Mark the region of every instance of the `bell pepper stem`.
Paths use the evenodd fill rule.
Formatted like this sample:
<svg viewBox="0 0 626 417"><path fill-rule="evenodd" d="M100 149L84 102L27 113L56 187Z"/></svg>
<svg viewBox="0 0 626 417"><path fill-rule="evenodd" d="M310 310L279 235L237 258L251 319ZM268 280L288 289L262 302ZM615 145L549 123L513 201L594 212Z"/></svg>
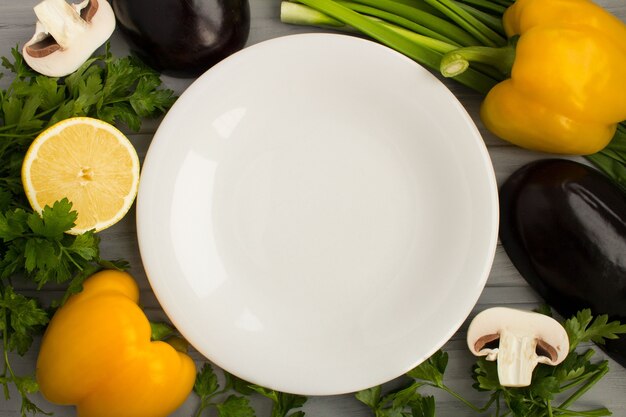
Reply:
<svg viewBox="0 0 626 417"><path fill-rule="evenodd" d="M478 63L487 65L496 69L506 76L510 74L515 58L515 47L516 39L512 39L506 46L494 48L495 47L473 46L456 49L443 55L440 65L441 74L445 77L453 77L463 73L470 67L470 63Z"/></svg>

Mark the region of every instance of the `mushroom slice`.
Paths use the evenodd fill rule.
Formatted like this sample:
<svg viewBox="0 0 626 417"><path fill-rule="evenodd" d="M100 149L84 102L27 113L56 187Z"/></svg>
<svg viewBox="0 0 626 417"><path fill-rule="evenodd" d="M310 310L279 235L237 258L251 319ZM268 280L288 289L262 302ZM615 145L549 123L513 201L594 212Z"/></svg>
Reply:
<svg viewBox="0 0 626 417"><path fill-rule="evenodd" d="M538 362L554 366L562 362L569 353L569 341L567 333L561 324L550 317L537 313L501 307L496 307L481 312L473 319L468 330L467 339L468 347L475 356L484 356L491 361L497 360L499 381L502 386L515 387L521 387L531 385L532 373Z"/></svg>
<svg viewBox="0 0 626 417"><path fill-rule="evenodd" d="M112 8L106 0L86 0L76 4L71 4L64 0L44 0L33 8L38 19L34 35L23 47L24 60L36 71L42 74L53 77L60 77L70 74L80 67L111 35L115 28L115 18Z"/></svg>

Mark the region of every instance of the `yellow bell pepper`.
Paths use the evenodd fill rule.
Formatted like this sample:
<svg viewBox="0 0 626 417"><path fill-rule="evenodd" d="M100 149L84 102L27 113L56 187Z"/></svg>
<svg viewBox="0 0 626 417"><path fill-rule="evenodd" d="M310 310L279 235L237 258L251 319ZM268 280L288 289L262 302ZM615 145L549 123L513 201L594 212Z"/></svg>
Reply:
<svg viewBox="0 0 626 417"><path fill-rule="evenodd" d="M626 25L601 7L588 0L518 0L504 12L503 23L506 34L511 38L520 35L514 48L500 50L514 55L509 78L498 84L489 91L481 107L480 116L485 126L494 134L521 147L547 152L586 155L600 151L609 143L615 132L617 124L626 118ZM489 60L479 57L481 47L476 47L468 60L489 63ZM506 61L502 55L492 60Z"/></svg>
<svg viewBox="0 0 626 417"><path fill-rule="evenodd" d="M93 275L85 281L83 292L72 296L55 314L44 335L37 362L36 377L43 395L51 402L66 405L76 405L78 417L154 417L167 416L183 403L193 388L196 371L195 364L189 356L176 350L168 343L150 340L151 331L148 319L138 305L139 289L131 276L123 272L107 270Z"/></svg>

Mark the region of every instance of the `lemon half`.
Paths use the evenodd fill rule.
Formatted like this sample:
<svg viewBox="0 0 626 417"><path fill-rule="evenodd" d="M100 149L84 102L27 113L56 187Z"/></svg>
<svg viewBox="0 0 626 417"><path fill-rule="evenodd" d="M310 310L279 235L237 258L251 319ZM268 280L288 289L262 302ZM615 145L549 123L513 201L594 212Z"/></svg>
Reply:
<svg viewBox="0 0 626 417"><path fill-rule="evenodd" d="M74 117L59 122L42 132L33 142L26 153L22 168L22 180L26 195L34 210L41 213L44 207L67 197L78 214L76 224L68 233L79 234L92 229L99 231L111 226L121 220L131 207L136 196L139 182L140 163L135 149L126 136L112 125L101 120L85 117Z"/></svg>

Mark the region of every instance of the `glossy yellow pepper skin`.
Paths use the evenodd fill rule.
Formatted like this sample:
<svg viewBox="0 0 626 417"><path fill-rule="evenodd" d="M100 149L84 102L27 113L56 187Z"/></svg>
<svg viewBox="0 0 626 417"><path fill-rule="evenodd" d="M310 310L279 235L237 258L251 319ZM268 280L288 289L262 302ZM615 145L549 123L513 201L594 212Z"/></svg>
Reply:
<svg viewBox="0 0 626 417"><path fill-rule="evenodd" d="M598 152L606 146L614 135L617 123L626 119L626 25L608 12L588 0L518 0L504 12L503 23L508 37L519 35L510 78L496 85L488 94L481 107L481 119L487 128L496 135L521 147L545 152L584 155Z"/></svg>
<svg viewBox="0 0 626 417"><path fill-rule="evenodd" d="M195 380L196 368L191 358L164 342L150 342L151 331L148 319L138 305L139 291L136 283L128 273L107 270L95 274L85 281L83 291L71 297L54 315L44 335L37 362L36 376L43 396L53 403L76 406L78 417L164 417L170 414L183 403L191 391Z"/></svg>

